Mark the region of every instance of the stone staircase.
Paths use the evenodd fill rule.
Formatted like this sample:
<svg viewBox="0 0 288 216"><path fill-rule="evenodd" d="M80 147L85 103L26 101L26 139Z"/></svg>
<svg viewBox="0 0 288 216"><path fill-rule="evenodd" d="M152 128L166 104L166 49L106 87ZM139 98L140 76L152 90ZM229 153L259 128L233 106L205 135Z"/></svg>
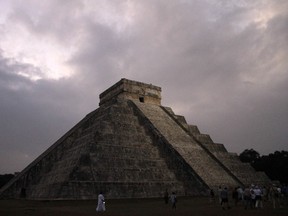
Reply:
<svg viewBox="0 0 288 216"><path fill-rule="evenodd" d="M198 141L210 151L218 160L222 162L224 166L228 168L241 182L244 185L248 185L252 184L259 185L270 185L271 181L264 172L256 172L254 168L250 164L241 162L237 154L227 152L227 151L223 144L214 143L210 136L206 134L201 134L197 126L193 125L188 125L184 117L175 115L169 108L169 113L175 117L184 127L188 129L189 133Z"/></svg>
<svg viewBox="0 0 288 216"><path fill-rule="evenodd" d="M214 188L218 187L220 185L239 185L240 183L224 169L218 161L215 161L215 158L205 151L201 145L194 139L169 115L159 106L153 105L149 105L134 101L134 103L139 109L149 120L153 125L167 140L173 147L209 187ZM173 111L171 109L167 111L170 113Z"/></svg>

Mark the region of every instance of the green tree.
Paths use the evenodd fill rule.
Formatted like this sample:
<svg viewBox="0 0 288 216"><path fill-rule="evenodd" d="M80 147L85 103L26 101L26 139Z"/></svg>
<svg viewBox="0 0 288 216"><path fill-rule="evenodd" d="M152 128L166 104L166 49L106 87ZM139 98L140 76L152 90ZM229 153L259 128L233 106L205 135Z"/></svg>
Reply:
<svg viewBox="0 0 288 216"><path fill-rule="evenodd" d="M248 150L249 149L245 149L239 156L241 161L250 163L253 168L257 171L264 171L268 177L272 180L277 180L283 183L287 184L288 182L288 152L286 151L275 151L275 152L268 155L266 155L260 156L258 152L252 149Z"/></svg>
<svg viewBox="0 0 288 216"><path fill-rule="evenodd" d="M256 151L253 149L247 149L243 151L239 156L241 161L244 162L253 163L260 158L260 154Z"/></svg>
<svg viewBox="0 0 288 216"><path fill-rule="evenodd" d="M5 175L0 175L0 188L3 186L15 176L12 174L3 174Z"/></svg>

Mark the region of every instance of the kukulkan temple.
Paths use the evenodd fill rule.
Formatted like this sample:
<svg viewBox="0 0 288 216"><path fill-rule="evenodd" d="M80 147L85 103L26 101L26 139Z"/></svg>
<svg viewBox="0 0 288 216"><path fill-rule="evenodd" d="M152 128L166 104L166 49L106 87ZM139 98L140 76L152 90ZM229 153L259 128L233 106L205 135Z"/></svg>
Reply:
<svg viewBox="0 0 288 216"><path fill-rule="evenodd" d="M186 122L184 117L174 113L172 109L161 104L161 87L125 79L121 80L100 94L100 100L99 107L87 115L77 124L2 188L0 192L0 198L22 198L39 200L74 199L96 199L101 190L107 198L137 198L162 197L165 190L174 191L180 196L193 196L206 195L210 188L215 189L221 186L233 187L254 184L264 185L270 183L269 178L262 172L257 172L248 164L241 162L237 154L228 152L222 144L214 143L209 135L201 133L197 127Z"/></svg>

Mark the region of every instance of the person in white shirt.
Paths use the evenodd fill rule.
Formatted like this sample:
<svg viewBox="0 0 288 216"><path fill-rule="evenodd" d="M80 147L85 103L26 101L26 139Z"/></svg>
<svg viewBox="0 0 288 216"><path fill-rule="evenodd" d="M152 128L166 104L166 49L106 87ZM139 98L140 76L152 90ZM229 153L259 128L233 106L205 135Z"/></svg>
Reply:
<svg viewBox="0 0 288 216"><path fill-rule="evenodd" d="M105 200L103 195L101 191L98 196L98 204L96 210L98 212L105 211L106 210L105 205Z"/></svg>
<svg viewBox="0 0 288 216"><path fill-rule="evenodd" d="M260 187L256 186L254 190L256 202L255 205L256 208L263 208L262 195L263 195L262 193L262 189L261 191Z"/></svg>

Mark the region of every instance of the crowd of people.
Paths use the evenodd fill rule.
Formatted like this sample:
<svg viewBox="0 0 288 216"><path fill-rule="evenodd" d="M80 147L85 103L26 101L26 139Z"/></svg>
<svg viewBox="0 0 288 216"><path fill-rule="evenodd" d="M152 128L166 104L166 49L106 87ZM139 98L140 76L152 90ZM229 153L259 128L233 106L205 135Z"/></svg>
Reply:
<svg viewBox="0 0 288 216"><path fill-rule="evenodd" d="M246 187L242 187L238 186L233 189L228 189L228 187L223 187L219 185L217 193L218 198L217 203L218 201L223 210L229 209L231 208L231 204L235 206L242 205L246 209L260 209L264 207L264 205L271 205L275 208L280 208L288 205L288 186L284 185L281 186L274 184L269 187L255 185L251 185ZM175 191L169 196L167 189L164 194L164 200L166 204L171 203L172 209L176 209L177 198ZM98 203L96 211L100 212L106 210L105 205L105 200L102 192L100 192L98 199ZM210 191L210 202L216 202L216 197L215 193L212 188ZM232 197L232 201L228 200Z"/></svg>
<svg viewBox="0 0 288 216"><path fill-rule="evenodd" d="M282 186L274 184L268 187L250 184L252 185L245 187L236 187L232 189L229 189L226 187L219 186L217 193L218 197L218 201L222 208L223 209L230 209L232 203L234 206L241 205L246 209L255 209L262 208L266 205L271 205L275 208L280 208L288 205L288 188L286 185L282 185ZM214 191L211 188L210 195L210 199L215 199L214 195L215 195ZM229 202L228 198L232 198L232 201Z"/></svg>

